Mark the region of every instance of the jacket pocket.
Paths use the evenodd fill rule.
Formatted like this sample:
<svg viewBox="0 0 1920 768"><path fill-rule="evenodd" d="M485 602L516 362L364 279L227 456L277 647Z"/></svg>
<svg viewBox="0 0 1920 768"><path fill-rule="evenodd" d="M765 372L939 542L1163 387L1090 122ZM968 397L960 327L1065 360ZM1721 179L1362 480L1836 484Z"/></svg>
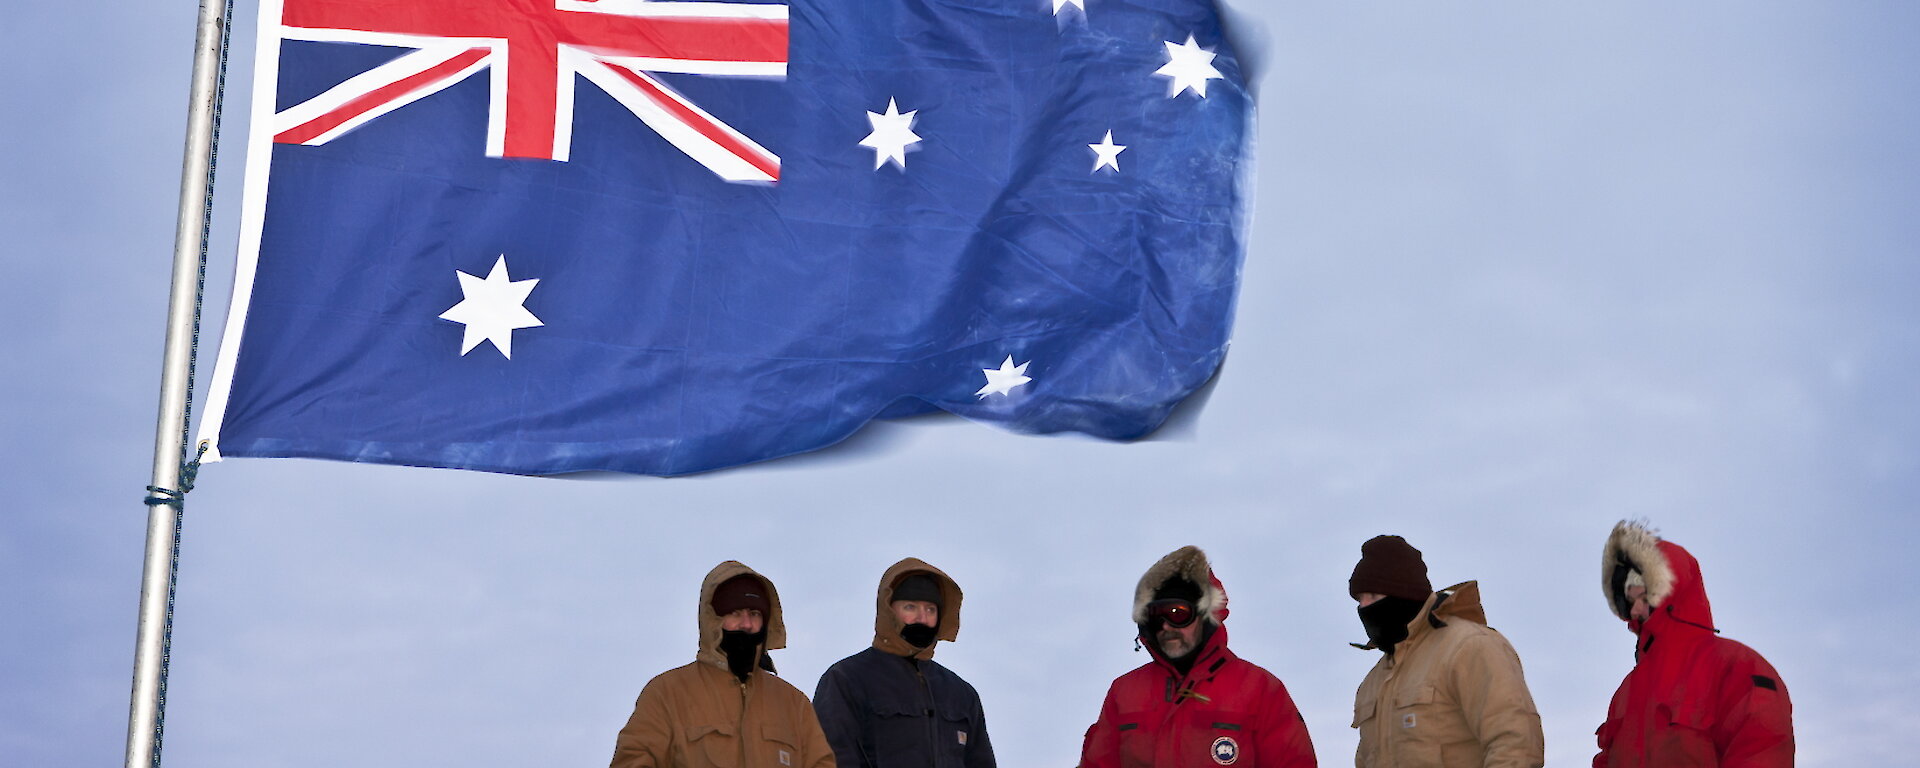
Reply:
<svg viewBox="0 0 1920 768"><path fill-rule="evenodd" d="M1718 764L1717 752L1710 733L1708 718L1703 708L1692 702L1683 702L1678 705L1660 704L1656 706L1656 722L1666 724L1657 727L1647 740L1649 758L1659 758L1663 767L1680 768L1710 768Z"/></svg>
<svg viewBox="0 0 1920 768"><path fill-rule="evenodd" d="M1150 712L1123 713L1115 719L1115 729L1118 735L1120 764L1127 768L1151 768L1154 764L1157 733L1156 728L1160 718L1156 713Z"/></svg>
<svg viewBox="0 0 1920 768"><path fill-rule="evenodd" d="M715 766L717 768L737 768L740 758L740 744L733 725L729 724L689 725L684 731L687 753L676 764Z"/></svg>
<svg viewBox="0 0 1920 768"><path fill-rule="evenodd" d="M945 752L958 758L963 755L971 742L977 737L970 715L966 712L954 711L941 711L939 720L935 724L938 731L936 737L939 742L936 746L937 751Z"/></svg>
<svg viewBox="0 0 1920 768"><path fill-rule="evenodd" d="M1378 746L1376 717L1379 691L1363 687L1357 694L1351 727L1358 731L1359 742L1357 752L1357 762L1361 765L1378 765Z"/></svg>
<svg viewBox="0 0 1920 768"><path fill-rule="evenodd" d="M786 722L769 722L762 725L760 734L762 742L748 746L758 756L754 764L778 768L789 768L801 765L800 742Z"/></svg>
<svg viewBox="0 0 1920 768"><path fill-rule="evenodd" d="M1251 730L1251 719L1240 713L1198 712L1181 734L1180 753L1177 758L1180 765L1215 765L1234 766L1259 765L1260 756L1254 753L1252 746L1257 735Z"/></svg>
<svg viewBox="0 0 1920 768"><path fill-rule="evenodd" d="M1379 748L1391 750L1394 765L1404 768L1438 768L1443 765L1442 747L1445 740L1444 727L1439 711L1444 704L1432 685L1421 685L1395 693L1388 721L1375 725L1388 743Z"/></svg>
<svg viewBox="0 0 1920 768"><path fill-rule="evenodd" d="M881 701L875 701L870 704L873 754L869 756L879 768L893 768L897 766L921 767L932 763L933 720L926 711L902 703Z"/></svg>

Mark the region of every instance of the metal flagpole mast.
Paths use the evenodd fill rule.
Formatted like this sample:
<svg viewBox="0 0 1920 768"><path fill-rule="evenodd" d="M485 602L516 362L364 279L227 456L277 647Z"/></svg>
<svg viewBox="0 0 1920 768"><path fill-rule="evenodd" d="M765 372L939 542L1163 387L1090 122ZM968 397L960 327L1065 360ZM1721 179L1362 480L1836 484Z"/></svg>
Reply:
<svg viewBox="0 0 1920 768"><path fill-rule="evenodd" d="M147 768L159 766L174 587L184 493L182 478L202 278L210 211L214 146L217 134L225 49L231 10L228 0L200 0L176 231L150 497L125 760L125 768Z"/></svg>

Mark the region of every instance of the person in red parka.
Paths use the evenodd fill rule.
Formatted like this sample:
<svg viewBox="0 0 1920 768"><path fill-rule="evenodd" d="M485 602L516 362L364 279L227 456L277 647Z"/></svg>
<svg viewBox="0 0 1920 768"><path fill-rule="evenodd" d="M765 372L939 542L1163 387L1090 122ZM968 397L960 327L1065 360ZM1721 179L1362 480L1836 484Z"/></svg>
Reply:
<svg viewBox="0 0 1920 768"><path fill-rule="evenodd" d="M1245 768L1315 768L1316 762L1305 724L1282 682L1266 670L1242 659L1229 650L1225 620L1229 614L1227 596L1202 551L1189 545L1167 555L1146 572L1136 587L1132 620L1139 626L1138 642L1150 652L1151 661L1113 681L1097 719L1085 735L1080 768L1180 768L1230 765Z"/></svg>
<svg viewBox="0 0 1920 768"><path fill-rule="evenodd" d="M1795 763L1791 705L1786 684L1766 660L1746 645L1718 636L1699 567L1693 555L1639 523L1624 521L1615 526L1603 553L1602 586L1611 609L1636 634L1635 664L1613 696L1605 723L1597 731L1599 751L1593 761L1594 768L1789 768Z"/></svg>

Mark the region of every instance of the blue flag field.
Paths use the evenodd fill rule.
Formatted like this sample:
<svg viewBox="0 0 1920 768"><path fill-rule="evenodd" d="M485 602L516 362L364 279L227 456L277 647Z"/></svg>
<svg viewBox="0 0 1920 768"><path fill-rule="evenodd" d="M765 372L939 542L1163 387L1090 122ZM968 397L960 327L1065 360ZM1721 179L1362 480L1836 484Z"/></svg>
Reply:
<svg viewBox="0 0 1920 768"><path fill-rule="evenodd" d="M779 457L835 444L875 418L941 410L1022 432L1074 431L1116 440L1145 436L1214 373L1226 352L1240 269L1253 104L1211 2L1196 0L798 0L789 4L615 0L270 0L263 2L236 290L203 430L218 456L304 457L534 474L602 470L674 476Z"/></svg>

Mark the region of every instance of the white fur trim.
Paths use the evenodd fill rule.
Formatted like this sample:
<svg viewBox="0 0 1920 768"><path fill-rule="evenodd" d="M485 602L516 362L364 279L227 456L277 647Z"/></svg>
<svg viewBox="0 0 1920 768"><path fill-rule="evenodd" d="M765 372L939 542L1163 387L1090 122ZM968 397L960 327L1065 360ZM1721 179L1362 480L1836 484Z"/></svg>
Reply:
<svg viewBox="0 0 1920 768"><path fill-rule="evenodd" d="M1643 521L1621 520L1614 528L1603 551L1601 578L1602 591L1610 609L1622 620L1627 620L1629 616L1622 615L1619 606L1624 597L1614 595L1611 577L1617 562L1623 558L1632 564L1644 580L1649 605L1658 607L1672 594L1675 579L1670 563L1658 546L1661 540L1656 529L1650 527Z"/></svg>
<svg viewBox="0 0 1920 768"><path fill-rule="evenodd" d="M1194 546L1185 546L1163 557L1146 572L1137 585L1132 615L1136 624L1146 623L1146 609L1156 589L1171 577L1179 576L1200 586L1203 594L1195 607L1204 620L1218 625L1221 620L1215 615L1227 606L1228 598L1223 588L1215 582L1208 559L1203 551Z"/></svg>

